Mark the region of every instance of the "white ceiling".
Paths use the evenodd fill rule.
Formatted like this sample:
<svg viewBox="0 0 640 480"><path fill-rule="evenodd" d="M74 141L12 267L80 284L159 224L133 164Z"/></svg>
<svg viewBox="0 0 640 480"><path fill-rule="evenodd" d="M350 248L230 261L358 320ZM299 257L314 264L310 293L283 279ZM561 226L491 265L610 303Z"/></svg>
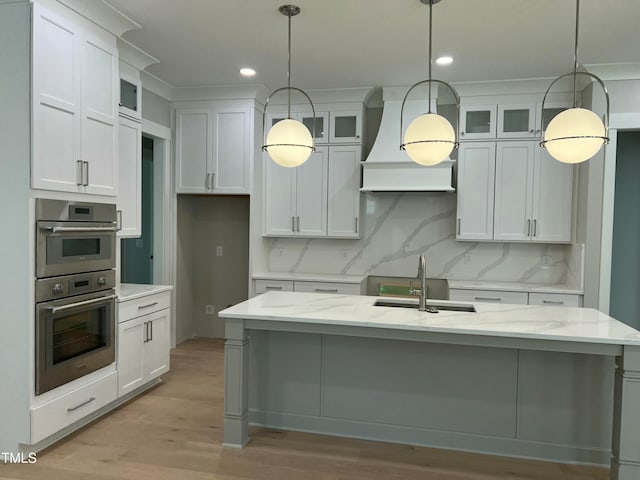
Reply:
<svg viewBox="0 0 640 480"><path fill-rule="evenodd" d="M277 11L285 0L107 0L115 7L142 25L142 29L125 33L124 38L159 59L160 63L146 69L175 87L245 84L262 84L271 89L286 85L287 49L287 18ZM427 77L428 7L417 0L294 0L303 12L293 19L292 85L305 89L408 85ZM543 77L554 77L572 70L575 14L575 0L444 0L434 7L434 57L447 53L455 58L454 64L446 67L434 66L434 78L449 81L475 81ZM581 0L579 59L581 64L640 63L640 0ZM251 79L242 78L238 73L241 66L253 66L259 73Z"/></svg>

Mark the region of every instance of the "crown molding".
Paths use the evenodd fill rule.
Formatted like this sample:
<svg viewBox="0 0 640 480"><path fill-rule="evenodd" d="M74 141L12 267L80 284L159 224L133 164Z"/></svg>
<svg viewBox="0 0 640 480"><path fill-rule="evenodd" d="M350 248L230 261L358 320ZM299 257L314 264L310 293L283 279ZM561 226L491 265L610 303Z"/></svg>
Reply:
<svg viewBox="0 0 640 480"><path fill-rule="evenodd" d="M592 64L584 66L587 71L596 75L603 80L636 80L640 79L640 63L617 63L615 64Z"/></svg>
<svg viewBox="0 0 640 480"><path fill-rule="evenodd" d="M150 65L159 63L158 59L147 53L138 47L121 38L117 38L117 44L119 55L119 59L141 71Z"/></svg>
<svg viewBox="0 0 640 480"><path fill-rule="evenodd" d="M118 37L128 31L142 29L141 25L114 7L105 0L56 0L60 3L71 9Z"/></svg>
<svg viewBox="0 0 640 480"><path fill-rule="evenodd" d="M146 71L140 71L142 87L163 98L169 101L173 101L175 87L156 76Z"/></svg>

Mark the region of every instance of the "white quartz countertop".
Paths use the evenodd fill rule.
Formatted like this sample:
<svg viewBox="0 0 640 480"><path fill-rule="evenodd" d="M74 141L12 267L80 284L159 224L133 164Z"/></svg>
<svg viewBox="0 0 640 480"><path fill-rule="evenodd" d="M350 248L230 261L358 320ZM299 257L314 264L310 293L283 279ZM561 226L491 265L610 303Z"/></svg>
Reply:
<svg viewBox="0 0 640 480"><path fill-rule="evenodd" d="M143 297L154 294L172 290L174 286L166 285L133 284L121 283L116 288L116 293L118 296L118 302L123 302Z"/></svg>
<svg viewBox="0 0 640 480"><path fill-rule="evenodd" d="M367 275L348 275L326 274L300 273L274 272L268 272L266 273L254 273L251 277L255 280L281 280L306 281L340 283L346 283L361 284L367 277Z"/></svg>
<svg viewBox="0 0 640 480"><path fill-rule="evenodd" d="M291 292L270 292L250 299L220 312L219 316L225 318L237 318L253 320L266 320L381 328L475 335L481 335L548 340L554 340L623 345L640 345L640 332L594 309L584 308L502 304L475 304L477 313L449 311L443 310L436 314L405 308L373 306L374 302L383 297ZM440 301L436 303L460 303Z"/></svg>
<svg viewBox="0 0 640 480"><path fill-rule="evenodd" d="M473 280L448 280L449 289L464 289L502 291L533 292L538 293L549 293L572 294L580 295L584 293L582 287L563 284L544 284L530 283L508 282L497 282Z"/></svg>

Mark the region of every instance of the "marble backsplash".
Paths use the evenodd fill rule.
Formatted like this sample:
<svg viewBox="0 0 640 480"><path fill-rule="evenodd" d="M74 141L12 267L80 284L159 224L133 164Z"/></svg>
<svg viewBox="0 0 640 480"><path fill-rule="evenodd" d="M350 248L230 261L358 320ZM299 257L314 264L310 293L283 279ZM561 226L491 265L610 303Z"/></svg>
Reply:
<svg viewBox="0 0 640 480"><path fill-rule="evenodd" d="M363 195L364 209L363 236L358 240L276 238L264 238L270 272L342 274L349 275L364 274L402 276L416 276L417 258L421 252L426 255L428 276L459 280L507 281L532 283L581 285L583 254L582 245L568 245L455 241L456 212L456 194L436 193L385 193Z"/></svg>

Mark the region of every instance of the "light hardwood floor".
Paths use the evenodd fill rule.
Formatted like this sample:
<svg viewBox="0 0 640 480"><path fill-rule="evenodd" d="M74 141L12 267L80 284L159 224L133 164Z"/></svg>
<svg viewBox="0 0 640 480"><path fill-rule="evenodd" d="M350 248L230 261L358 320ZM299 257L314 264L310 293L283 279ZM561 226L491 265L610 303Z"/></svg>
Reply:
<svg viewBox="0 0 640 480"><path fill-rule="evenodd" d="M198 339L185 342L172 352L171 372L164 376L164 383L38 455L36 465L0 465L0 480L29 480L36 479L59 480L154 480L175 479L186 480L249 479L396 480L404 479L447 480L603 480L609 478L608 468L575 466L382 443L264 429L251 429L251 443L244 449L221 448L223 417L223 341Z"/></svg>

